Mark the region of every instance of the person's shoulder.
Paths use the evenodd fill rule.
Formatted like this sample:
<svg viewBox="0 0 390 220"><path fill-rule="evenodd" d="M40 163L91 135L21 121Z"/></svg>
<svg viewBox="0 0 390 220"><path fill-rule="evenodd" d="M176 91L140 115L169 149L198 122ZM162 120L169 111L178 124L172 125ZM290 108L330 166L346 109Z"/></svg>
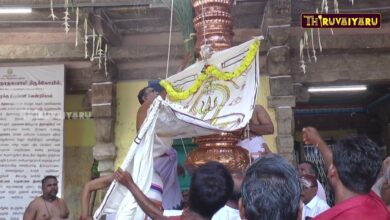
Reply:
<svg viewBox="0 0 390 220"><path fill-rule="evenodd" d="M43 201L41 197L37 197L33 199L30 203L30 205L35 205L41 203Z"/></svg>
<svg viewBox="0 0 390 220"><path fill-rule="evenodd" d="M327 202L317 196L315 197L318 197L318 201L317 204L321 209L326 210L330 208L330 207Z"/></svg>
<svg viewBox="0 0 390 220"><path fill-rule="evenodd" d="M137 113L139 113L145 111L146 107L145 109L145 105L140 105L137 111Z"/></svg>
<svg viewBox="0 0 390 220"><path fill-rule="evenodd" d="M42 200L41 197L37 197L34 199L28 204L27 209L29 211L34 211L38 210L40 205L42 204Z"/></svg>
<svg viewBox="0 0 390 220"><path fill-rule="evenodd" d="M321 219L328 220L326 219L342 220L346 220L367 219L372 219L373 217L377 220L389 220L390 218L389 214L387 210L380 208L370 207L360 206L359 206L351 208L342 210L342 209L335 210L332 208L317 216L322 218L314 218L317 219Z"/></svg>
<svg viewBox="0 0 390 220"><path fill-rule="evenodd" d="M141 118L145 117L145 116L147 113L148 107L150 106L142 105L138 108L137 113L137 117L143 117Z"/></svg>
<svg viewBox="0 0 390 220"><path fill-rule="evenodd" d="M267 112L265 108L266 107L261 106L263 105L258 104L256 106L255 104L255 108L254 111L258 113L263 113Z"/></svg>
<svg viewBox="0 0 390 220"><path fill-rule="evenodd" d="M333 207L323 212L315 217L314 220L324 220L335 219L339 219L341 213L342 215L343 211L344 210Z"/></svg>
<svg viewBox="0 0 390 220"><path fill-rule="evenodd" d="M259 109L264 110L265 109L262 105L258 104L256 104L255 107L255 109Z"/></svg>
<svg viewBox="0 0 390 220"><path fill-rule="evenodd" d="M337 219L344 220L367 219L373 216L378 220L380 219L387 220L389 219L389 214L386 208L375 201L368 195L363 195L356 197L343 202L333 207L322 213L313 219L320 220L325 220L330 219L339 220Z"/></svg>
<svg viewBox="0 0 390 220"><path fill-rule="evenodd" d="M57 196L57 198L60 203L65 203L65 200L62 198L58 198Z"/></svg>
<svg viewBox="0 0 390 220"><path fill-rule="evenodd" d="M64 199L60 198L58 198L59 204L59 205L63 207L69 212L68 209L67 205Z"/></svg>

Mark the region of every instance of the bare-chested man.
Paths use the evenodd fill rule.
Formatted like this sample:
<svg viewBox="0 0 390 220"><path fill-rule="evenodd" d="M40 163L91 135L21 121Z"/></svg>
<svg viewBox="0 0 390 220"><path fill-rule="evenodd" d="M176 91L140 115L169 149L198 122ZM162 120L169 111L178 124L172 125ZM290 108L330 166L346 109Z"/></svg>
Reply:
<svg viewBox="0 0 390 220"><path fill-rule="evenodd" d="M183 197L182 196L179 185L179 180L177 174L182 175L184 172L181 166L178 166L177 157L177 152L171 147L173 143L173 139L169 137L160 137L154 142L155 146L158 145L162 145L161 149L169 149L164 152L156 152L156 154L160 154L158 157L154 158L154 169L160 176L164 185L164 189L162 199L162 204L163 208L168 210L177 209L181 209ZM138 110L137 115L136 128L138 133L140 128L147 116L147 112L150 106L159 94L164 100L167 91L163 90L159 93L152 87L145 87L139 92L138 97L139 102L141 105Z"/></svg>
<svg viewBox="0 0 390 220"><path fill-rule="evenodd" d="M69 215L69 211L63 199L57 197L58 189L58 182L56 176L46 176L42 181L42 196L35 198L28 206L24 213L23 220L49 220L66 219Z"/></svg>
<svg viewBox="0 0 390 220"><path fill-rule="evenodd" d="M147 111L154 100L159 94L159 93L155 91L152 87L145 87L139 92L138 96L138 100L141 105L137 113L136 126L137 132L138 132L147 115Z"/></svg>
<svg viewBox="0 0 390 220"><path fill-rule="evenodd" d="M238 145L248 150L250 154L252 159L256 159L260 156L271 152L262 136L262 135L273 134L274 132L274 127L271 119L264 107L260 105L256 105L251 119L249 123L249 137L244 137L247 138L238 143Z"/></svg>

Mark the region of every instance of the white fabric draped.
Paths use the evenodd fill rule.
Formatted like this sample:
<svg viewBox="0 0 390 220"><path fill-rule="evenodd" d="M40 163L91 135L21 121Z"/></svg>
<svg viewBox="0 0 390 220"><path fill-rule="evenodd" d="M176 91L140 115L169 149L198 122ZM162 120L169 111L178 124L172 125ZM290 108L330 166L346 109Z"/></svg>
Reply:
<svg viewBox="0 0 390 220"><path fill-rule="evenodd" d="M242 128L249 122L254 108L259 79L258 53L249 68L239 77L229 81L214 79L203 84L194 95L183 101L174 102L168 99L164 100L160 97L156 98L148 111L148 115L137 136L133 142L121 167L124 170L130 173L135 182L144 193L149 190L153 171L153 158L162 155L171 145L173 139L178 138L193 137L216 133L223 131L232 131ZM101 205L95 213L94 219L99 219L103 215L110 213L117 213L117 219L132 219L136 210L140 209L131 193L122 185L114 181L111 185ZM220 69L226 72L232 71L241 63L254 39L238 46L216 53L208 60L208 64L216 65ZM191 86L205 65L204 60L192 65L183 71L167 79L177 88L185 89Z"/></svg>

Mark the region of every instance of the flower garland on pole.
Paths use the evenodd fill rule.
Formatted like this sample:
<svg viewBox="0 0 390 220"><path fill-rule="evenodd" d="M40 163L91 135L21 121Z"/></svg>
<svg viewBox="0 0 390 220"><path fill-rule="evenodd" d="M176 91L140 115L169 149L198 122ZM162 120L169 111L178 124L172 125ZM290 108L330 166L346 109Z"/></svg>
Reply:
<svg viewBox="0 0 390 220"><path fill-rule="evenodd" d="M257 53L260 46L260 40L255 40L250 46L248 51L240 65L231 72L224 72L219 69L213 65L206 65L200 74L195 81L187 90L183 91L179 91L174 88L171 83L165 80L160 80L160 84L166 91L168 95L171 100L176 101L184 100L188 98L195 93L196 93L204 81L212 77L214 77L219 80L231 80L238 77L242 75L247 69L251 64Z"/></svg>

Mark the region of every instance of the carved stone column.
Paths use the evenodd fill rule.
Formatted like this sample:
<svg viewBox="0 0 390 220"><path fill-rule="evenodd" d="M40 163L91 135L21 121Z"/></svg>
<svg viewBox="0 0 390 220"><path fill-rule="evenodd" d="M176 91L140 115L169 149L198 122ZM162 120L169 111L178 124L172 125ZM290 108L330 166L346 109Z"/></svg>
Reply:
<svg viewBox="0 0 390 220"><path fill-rule="evenodd" d="M95 81L92 85L91 89L91 93L92 115L94 119L96 127L96 144L93 149L93 155L95 159L99 161L98 171L99 171L101 176L104 175L110 174L114 172L114 164L116 156L116 147L114 143L114 129L116 109L115 103L116 93L116 84L113 79L112 75L105 77L104 73L99 73L102 71L96 70L98 76Z"/></svg>
<svg viewBox="0 0 390 220"><path fill-rule="evenodd" d="M277 0L273 1L268 1L266 9L265 23L267 26L267 34L266 39L270 42L270 47L266 59L266 63L267 71L270 77L270 91L271 95L268 99L268 106L275 109L276 114L277 130L276 143L278 148L278 152L283 156L287 158L290 162L295 163L294 146L294 141L293 136L294 130L294 120L292 107L295 107L295 101L293 79L292 79L290 63L290 53L289 36L291 20L291 0Z"/></svg>
<svg viewBox="0 0 390 220"><path fill-rule="evenodd" d="M91 88L91 93L92 115L94 119L96 127L96 144L93 149L93 156L99 162L98 169L101 175L106 175L114 172L114 164L117 150L114 141L114 134L116 110L116 105L115 101L116 97L116 83L117 69L115 64L108 59L106 67L102 60L99 66L99 61L96 57L94 61L93 70L94 71L93 82ZM108 48L121 45L121 36L116 26L113 22L104 12L104 10L95 8L88 14L88 22L92 28L93 27L97 34L101 36Z"/></svg>

